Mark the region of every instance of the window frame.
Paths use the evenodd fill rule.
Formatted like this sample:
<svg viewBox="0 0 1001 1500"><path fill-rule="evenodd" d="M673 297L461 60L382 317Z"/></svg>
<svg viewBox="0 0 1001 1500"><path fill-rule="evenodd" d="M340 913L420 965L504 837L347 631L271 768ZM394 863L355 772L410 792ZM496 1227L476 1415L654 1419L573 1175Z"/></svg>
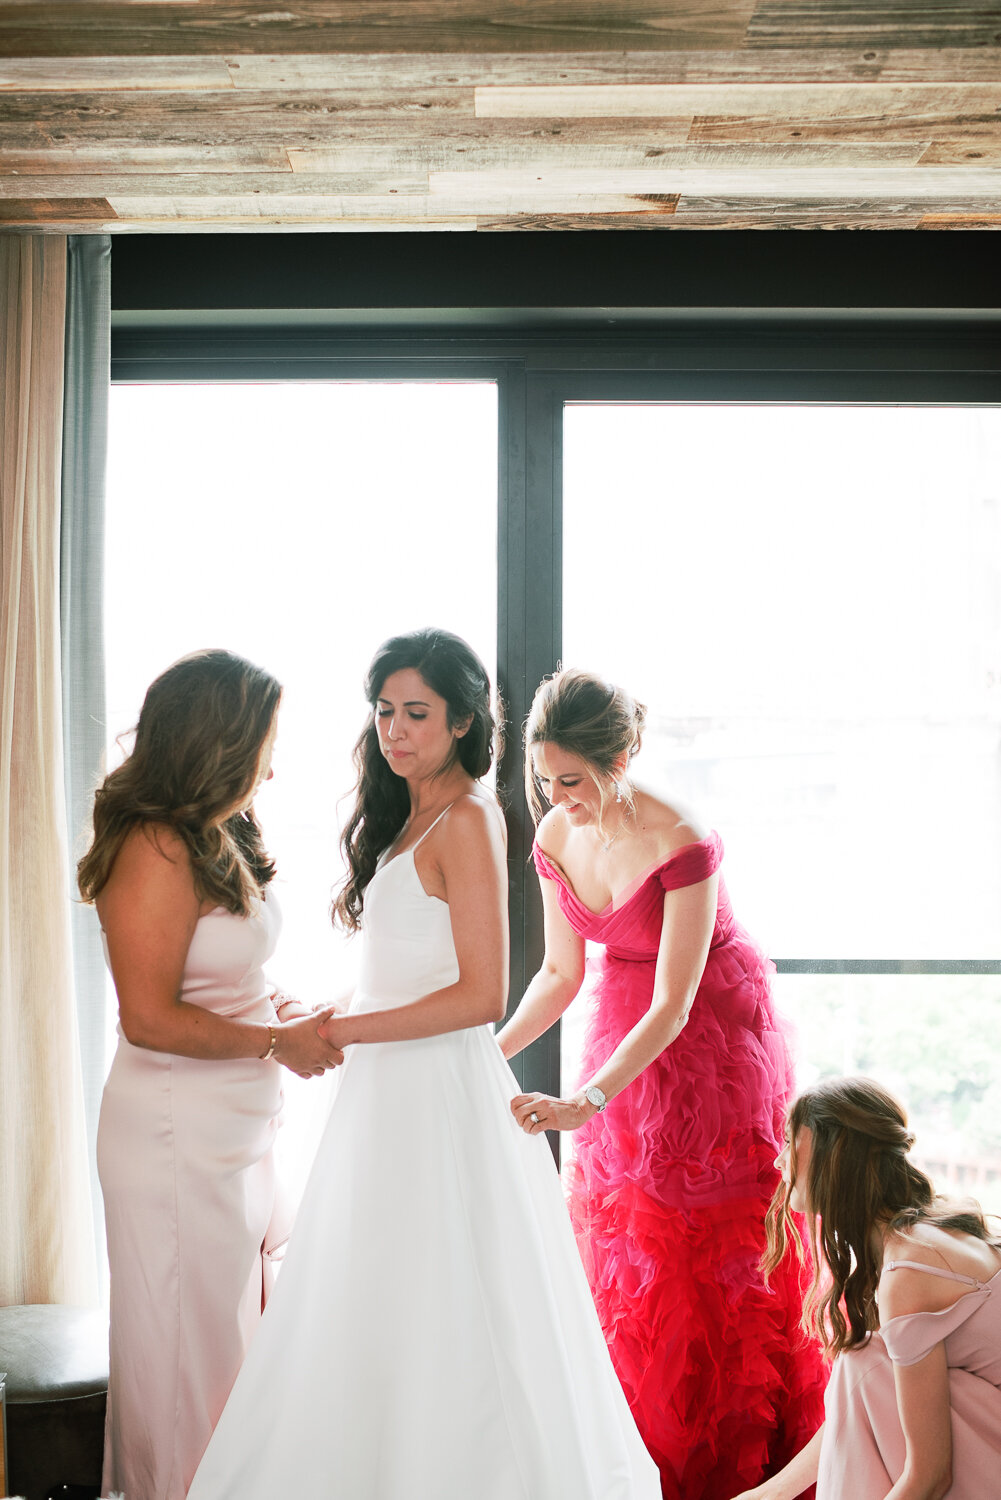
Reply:
<svg viewBox="0 0 1001 1500"><path fill-rule="evenodd" d="M760 313L678 318L667 316L627 334L590 318L568 317L549 328L455 329L448 335L389 327L345 330L320 323L307 327L212 326L194 317L186 326L138 327L134 315L112 331L112 382L304 380L490 380L498 389L498 514L497 676L507 715L509 736L497 776L504 792L509 836L509 886L511 925L511 1004L516 1003L543 956L542 901L530 865L532 830L521 775L520 734L536 684L557 667L562 651L562 411L568 402L814 404L1001 405L1001 334L997 321L967 316L771 316ZM1001 960L801 959L786 955L775 960L779 973L1001 974ZM515 1061L515 1073L526 1090L560 1092L560 1033L557 1025Z"/></svg>

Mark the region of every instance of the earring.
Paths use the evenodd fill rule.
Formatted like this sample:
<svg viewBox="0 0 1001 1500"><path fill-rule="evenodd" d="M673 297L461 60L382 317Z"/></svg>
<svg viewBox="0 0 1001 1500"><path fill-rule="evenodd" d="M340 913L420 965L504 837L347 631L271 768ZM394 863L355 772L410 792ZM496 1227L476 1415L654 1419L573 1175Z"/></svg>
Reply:
<svg viewBox="0 0 1001 1500"><path fill-rule="evenodd" d="M621 803L623 799L622 784L618 781L616 784L616 803Z"/></svg>

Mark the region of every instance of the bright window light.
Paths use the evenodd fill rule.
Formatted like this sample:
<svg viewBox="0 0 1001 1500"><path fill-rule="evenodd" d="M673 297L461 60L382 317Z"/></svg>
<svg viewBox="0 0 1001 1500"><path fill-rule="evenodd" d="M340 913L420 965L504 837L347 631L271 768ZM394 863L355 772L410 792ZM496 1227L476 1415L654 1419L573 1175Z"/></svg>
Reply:
<svg viewBox="0 0 1001 1500"><path fill-rule="evenodd" d="M1001 409L981 408L578 404L566 408L564 458L564 661L618 680L651 710L638 777L691 805L723 835L724 872L738 915L773 957L788 960L998 960L1001 946ZM780 974L777 998L800 1024L802 1077L853 1070L878 1075L912 1107L924 1156L941 1183L1001 1199L1001 979L989 975Z"/></svg>
<svg viewBox="0 0 1001 1500"><path fill-rule="evenodd" d="M279 863L275 889L285 917L282 940L268 971L274 980L311 1003L330 1001L353 985L358 945L333 934L328 915L331 890L343 871L337 842L353 781L351 752L367 711L361 686L371 655L387 636L427 625L441 625L467 638L491 670L496 659L497 388L490 382L284 382L272 384L115 385L111 397L105 586L109 764L115 763L115 740L134 725L145 688L177 657L204 646L225 646L263 665L285 684L272 781L262 788L257 805L268 847ZM295 1102L284 1155L305 1161L311 1124L297 1131L294 1117L318 1116L324 1088L287 1075L286 1095Z"/></svg>

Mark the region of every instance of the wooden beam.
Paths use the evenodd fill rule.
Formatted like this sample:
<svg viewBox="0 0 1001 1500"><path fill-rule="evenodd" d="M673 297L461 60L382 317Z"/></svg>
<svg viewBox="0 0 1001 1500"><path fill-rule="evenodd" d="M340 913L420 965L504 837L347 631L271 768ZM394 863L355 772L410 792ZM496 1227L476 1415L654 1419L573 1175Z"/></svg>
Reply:
<svg viewBox="0 0 1001 1500"><path fill-rule="evenodd" d="M282 0L280 7L268 9L258 0L169 0L123 5L112 0L19 3L0 3L0 56L78 57L252 54L597 52L650 49L737 47L743 44L756 0L540 0L527 5L513 0L338 0Z"/></svg>
<svg viewBox="0 0 1001 1500"><path fill-rule="evenodd" d="M480 87L475 90L475 110L478 118L677 118L697 116L775 119L827 117L929 116L944 119L958 114L996 116L1001 109L1001 82L948 84L876 82L838 83L651 84L531 87Z"/></svg>

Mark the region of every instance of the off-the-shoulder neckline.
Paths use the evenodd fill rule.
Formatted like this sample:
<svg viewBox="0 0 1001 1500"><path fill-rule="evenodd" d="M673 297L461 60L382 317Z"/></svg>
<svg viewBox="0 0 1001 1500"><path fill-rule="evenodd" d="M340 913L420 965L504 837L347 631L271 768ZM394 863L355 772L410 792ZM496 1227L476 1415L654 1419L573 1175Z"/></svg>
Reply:
<svg viewBox="0 0 1001 1500"><path fill-rule="evenodd" d="M585 904L579 896L562 866L547 853L535 839L534 845L548 865L556 871L565 888L581 908L595 919L617 914L632 899L651 877L680 855L690 850L710 843L719 837L714 829L704 839L692 841L672 851L629 883L601 909L596 911Z"/></svg>
<svg viewBox="0 0 1001 1500"><path fill-rule="evenodd" d="M889 1329L913 1319L927 1318L936 1320L943 1319L971 1298L981 1298L993 1291L995 1283L1001 1275L1001 1267L991 1277L972 1286L969 1290L962 1293L944 1308L932 1310L921 1310L911 1313L900 1313L880 1326L879 1331L882 1335Z"/></svg>

